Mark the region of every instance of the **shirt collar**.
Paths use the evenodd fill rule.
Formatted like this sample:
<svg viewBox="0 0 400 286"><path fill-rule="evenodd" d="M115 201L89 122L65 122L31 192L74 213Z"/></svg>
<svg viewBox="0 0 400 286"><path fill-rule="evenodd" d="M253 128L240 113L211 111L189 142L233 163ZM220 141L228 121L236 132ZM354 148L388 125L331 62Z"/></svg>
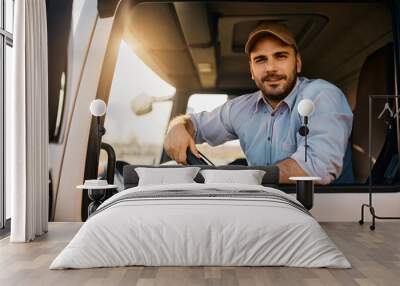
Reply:
<svg viewBox="0 0 400 286"><path fill-rule="evenodd" d="M292 111L293 108L296 100L297 95L297 91L298 87L299 86L301 81L299 77L298 76L294 87L288 96L287 95L283 101L289 108ZM259 90L258 93L256 101L255 112L254 110L255 113L259 111L260 105L261 104L267 104L264 100L261 90Z"/></svg>
<svg viewBox="0 0 400 286"><path fill-rule="evenodd" d="M295 104L298 92L299 86L301 81L299 77L298 76L294 87L288 96L283 100L287 105L291 111L292 111Z"/></svg>
<svg viewBox="0 0 400 286"><path fill-rule="evenodd" d="M260 107L259 107L261 103L265 102L263 100L263 95L260 89L257 93L258 93L256 101L254 113L258 112Z"/></svg>

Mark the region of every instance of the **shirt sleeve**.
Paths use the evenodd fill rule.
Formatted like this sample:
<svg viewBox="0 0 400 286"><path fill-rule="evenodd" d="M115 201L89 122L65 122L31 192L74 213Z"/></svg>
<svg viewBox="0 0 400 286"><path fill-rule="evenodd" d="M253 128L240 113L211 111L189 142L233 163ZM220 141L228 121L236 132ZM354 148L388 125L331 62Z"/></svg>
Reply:
<svg viewBox="0 0 400 286"><path fill-rule="evenodd" d="M210 112L203 111L203 112L192 114L190 114L190 118L193 124L195 130L195 134L194 138L196 143L201 143L206 142L212 146L218 145L230 140L238 139L238 138L232 126L232 123L230 119L231 113L231 101L227 101L227 102L220 106Z"/></svg>
<svg viewBox="0 0 400 286"><path fill-rule="evenodd" d="M353 115L345 97L340 90L331 88L320 91L313 100L315 107L315 111L309 118L308 127L310 131L307 137L307 144L309 147L307 150L307 162L305 162L305 138L298 133L296 134L298 147L295 153L290 156L301 166L301 168L311 176L321 177L320 184L329 184L341 174L343 166L343 161L352 127Z"/></svg>

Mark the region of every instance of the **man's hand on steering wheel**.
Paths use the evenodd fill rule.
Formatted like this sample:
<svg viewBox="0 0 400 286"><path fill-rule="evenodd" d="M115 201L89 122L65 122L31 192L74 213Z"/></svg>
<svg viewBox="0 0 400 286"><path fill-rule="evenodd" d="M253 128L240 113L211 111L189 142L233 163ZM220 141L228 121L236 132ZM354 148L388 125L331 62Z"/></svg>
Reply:
<svg viewBox="0 0 400 286"><path fill-rule="evenodd" d="M164 145L164 149L171 159L175 160L179 164L187 164L187 150L190 150L194 157L199 159L201 157L195 145L194 139L192 137L185 127L185 124L179 123L170 127L165 139Z"/></svg>

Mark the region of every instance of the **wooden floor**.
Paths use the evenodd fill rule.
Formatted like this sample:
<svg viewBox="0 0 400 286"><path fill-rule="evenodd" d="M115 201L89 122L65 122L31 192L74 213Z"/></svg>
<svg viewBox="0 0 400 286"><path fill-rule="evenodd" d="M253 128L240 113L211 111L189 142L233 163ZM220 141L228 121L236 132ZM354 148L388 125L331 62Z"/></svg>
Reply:
<svg viewBox="0 0 400 286"><path fill-rule="evenodd" d="M50 285L55 286L66 285L70 286L79 285L138 285L142 286L163 285L169 286L188 285L253 285L257 286L266 285L369 285L400 286L400 222L379 222L375 231L370 231L367 225L361 226L356 223L326 223L322 224L325 230L343 252L352 264L353 268L348 270L330 269L312 269L281 267L132 267L77 270L48 270L49 265L54 258L59 253L80 227L81 223L51 223L48 234L39 239L27 244L10 244L7 237L0 241L0 285Z"/></svg>

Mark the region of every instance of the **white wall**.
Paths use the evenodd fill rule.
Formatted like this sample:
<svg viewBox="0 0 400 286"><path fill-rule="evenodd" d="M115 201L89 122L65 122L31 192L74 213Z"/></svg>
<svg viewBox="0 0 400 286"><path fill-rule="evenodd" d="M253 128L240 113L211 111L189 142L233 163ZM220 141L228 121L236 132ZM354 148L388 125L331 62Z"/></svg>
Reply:
<svg viewBox="0 0 400 286"><path fill-rule="evenodd" d="M368 202L368 193L360 194L345 193L327 194L319 193L314 195L314 206L311 212L316 219L321 222L337 221L348 222L355 222L361 219L361 205ZM380 194L373 194L373 204L377 215L382 216L395 216L400 217L400 193L384 193ZM365 221L371 221L371 216L368 208L365 208Z"/></svg>

